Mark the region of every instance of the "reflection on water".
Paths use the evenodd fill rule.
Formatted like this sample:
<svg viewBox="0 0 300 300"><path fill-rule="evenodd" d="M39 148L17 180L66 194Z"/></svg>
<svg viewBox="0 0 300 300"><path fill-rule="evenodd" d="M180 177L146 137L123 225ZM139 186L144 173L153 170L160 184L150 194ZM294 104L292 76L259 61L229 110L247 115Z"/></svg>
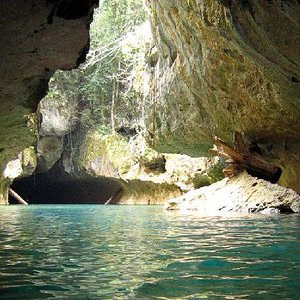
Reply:
<svg viewBox="0 0 300 300"><path fill-rule="evenodd" d="M300 217L295 215L285 216L263 216L203 217L163 212L161 207L115 206L19 206L1 207L0 216L0 299L36 299L49 298L72 299L246 299L297 299L300 288Z"/></svg>

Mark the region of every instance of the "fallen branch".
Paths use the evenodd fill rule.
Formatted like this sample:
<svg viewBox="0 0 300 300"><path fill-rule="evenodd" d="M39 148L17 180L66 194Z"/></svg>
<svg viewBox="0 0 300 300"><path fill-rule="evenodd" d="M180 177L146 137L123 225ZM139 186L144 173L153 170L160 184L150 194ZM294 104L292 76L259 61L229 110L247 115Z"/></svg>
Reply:
<svg viewBox="0 0 300 300"><path fill-rule="evenodd" d="M120 193L124 191L123 190L122 188L119 188L116 193L107 200L104 204L104 205L108 205L112 203L117 197L121 195Z"/></svg>
<svg viewBox="0 0 300 300"><path fill-rule="evenodd" d="M258 154L250 151L250 145L247 145L244 140L241 133L237 132L234 132L233 140L234 146L231 146L221 139L217 137L214 138L215 143L214 148L210 150L210 152L224 159L228 166L223 170L224 174L228 177L232 177L240 173L245 170L251 175L259 178L267 180L275 184L279 179L282 172L280 167L274 165L270 163L265 160Z"/></svg>
<svg viewBox="0 0 300 300"><path fill-rule="evenodd" d="M9 194L17 200L20 204L24 205L28 205L28 203L17 193L10 188L9 190Z"/></svg>

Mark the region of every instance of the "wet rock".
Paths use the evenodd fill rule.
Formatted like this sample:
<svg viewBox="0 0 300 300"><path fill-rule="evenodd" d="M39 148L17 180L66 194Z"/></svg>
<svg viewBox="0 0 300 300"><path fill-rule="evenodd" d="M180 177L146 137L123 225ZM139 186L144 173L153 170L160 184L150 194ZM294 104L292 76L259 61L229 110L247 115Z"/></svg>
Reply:
<svg viewBox="0 0 300 300"><path fill-rule="evenodd" d="M202 214L213 214L236 213L300 213L300 196L292 190L251 176L244 172L230 179L226 178L209 186L201 188L197 190L189 192L178 198L170 199L165 206L166 210L196 211Z"/></svg>

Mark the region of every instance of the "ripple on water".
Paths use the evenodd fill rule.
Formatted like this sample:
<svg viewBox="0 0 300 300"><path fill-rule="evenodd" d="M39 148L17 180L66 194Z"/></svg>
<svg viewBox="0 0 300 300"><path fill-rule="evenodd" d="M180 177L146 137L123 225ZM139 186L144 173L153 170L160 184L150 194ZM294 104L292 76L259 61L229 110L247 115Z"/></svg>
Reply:
<svg viewBox="0 0 300 300"><path fill-rule="evenodd" d="M163 212L161 207L113 206L87 206L32 206L24 207L16 206L4 207L0 213L0 299L37 299L50 298L73 299L239 299L296 299L300 288L300 218L296 216L254 216L210 217L191 215L180 215Z"/></svg>

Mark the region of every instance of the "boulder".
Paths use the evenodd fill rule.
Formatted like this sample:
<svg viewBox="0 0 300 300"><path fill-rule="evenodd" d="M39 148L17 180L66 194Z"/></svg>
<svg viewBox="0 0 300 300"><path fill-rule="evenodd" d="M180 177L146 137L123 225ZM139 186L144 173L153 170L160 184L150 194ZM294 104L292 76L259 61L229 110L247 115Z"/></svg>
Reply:
<svg viewBox="0 0 300 300"><path fill-rule="evenodd" d="M165 209L169 210L192 211L196 211L200 214L208 214L217 215L229 213L300 213L300 196L294 191L258 178L252 177L246 171L232 178L226 178L209 186L201 188L197 190L189 192L180 197L171 199L165 204Z"/></svg>

